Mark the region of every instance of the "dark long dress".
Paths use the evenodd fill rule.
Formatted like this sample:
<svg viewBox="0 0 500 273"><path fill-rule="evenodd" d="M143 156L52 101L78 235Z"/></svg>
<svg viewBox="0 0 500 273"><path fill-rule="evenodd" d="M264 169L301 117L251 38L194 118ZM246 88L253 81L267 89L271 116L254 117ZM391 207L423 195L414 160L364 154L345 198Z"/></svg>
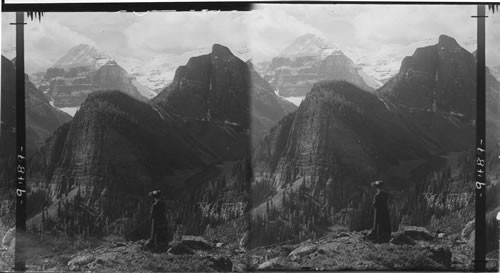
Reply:
<svg viewBox="0 0 500 273"><path fill-rule="evenodd" d="M151 212L152 227L151 234L151 242L155 245L166 243L168 239L167 234L168 236L167 230L166 207L165 203L159 200L157 200L153 205Z"/></svg>
<svg viewBox="0 0 500 273"><path fill-rule="evenodd" d="M391 230L389 210L387 202L390 195L385 192L381 191L375 195L373 206L375 209L373 232L375 233L377 242L388 242L391 237Z"/></svg>

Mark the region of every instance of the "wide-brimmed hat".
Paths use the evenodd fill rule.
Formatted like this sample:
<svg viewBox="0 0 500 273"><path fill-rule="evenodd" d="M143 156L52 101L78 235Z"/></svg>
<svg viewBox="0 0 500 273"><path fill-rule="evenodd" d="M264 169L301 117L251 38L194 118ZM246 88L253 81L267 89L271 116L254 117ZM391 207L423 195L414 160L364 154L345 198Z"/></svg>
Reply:
<svg viewBox="0 0 500 273"><path fill-rule="evenodd" d="M384 185L384 182L381 180L376 180L378 181L371 182L371 186L373 187L380 188Z"/></svg>
<svg viewBox="0 0 500 273"><path fill-rule="evenodd" d="M155 190L151 192L148 194L152 197L159 197L161 193L161 191L159 190Z"/></svg>

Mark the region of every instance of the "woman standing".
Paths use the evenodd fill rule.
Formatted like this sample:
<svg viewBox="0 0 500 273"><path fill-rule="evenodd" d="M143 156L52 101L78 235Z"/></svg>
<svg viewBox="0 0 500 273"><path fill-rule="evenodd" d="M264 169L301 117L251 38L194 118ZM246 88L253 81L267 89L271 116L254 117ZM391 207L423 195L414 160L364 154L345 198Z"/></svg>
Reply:
<svg viewBox="0 0 500 273"><path fill-rule="evenodd" d="M374 238L377 243L384 243L388 242L391 238L391 228L389 210L387 202L389 198L389 194L382 190L383 186L383 181L376 181L372 182L372 186L376 188L376 194L374 199L373 206L375 210L374 219L374 224L373 228Z"/></svg>

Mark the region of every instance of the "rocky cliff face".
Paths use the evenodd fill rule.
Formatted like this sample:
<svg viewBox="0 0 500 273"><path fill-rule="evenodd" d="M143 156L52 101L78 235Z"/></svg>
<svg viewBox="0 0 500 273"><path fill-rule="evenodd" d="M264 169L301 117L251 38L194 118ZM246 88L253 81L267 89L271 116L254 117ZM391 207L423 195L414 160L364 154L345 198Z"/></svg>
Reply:
<svg viewBox="0 0 500 273"><path fill-rule="evenodd" d="M219 133L218 138L226 139L224 146L216 149L226 157L228 153L239 154L238 150L244 147L248 150L250 137L255 144L280 119L296 107L277 96L269 85L253 70L252 66L235 57L228 48L215 43L210 54L191 58L187 64L178 68L173 83L155 98L154 102L160 107L181 117L191 125L193 132L202 137L207 146L213 146L219 143L213 135L206 133L209 127L220 126L229 127L241 134L238 138L229 139ZM252 136L248 134L252 126Z"/></svg>
<svg viewBox="0 0 500 273"><path fill-rule="evenodd" d="M181 116L191 118L206 118L234 123L244 128L249 128L250 118L250 107L249 102L250 92L250 77L246 63L234 56L229 49L215 43L210 54L191 58L187 64L178 68L173 83L165 90L155 98L155 102L159 105L172 112Z"/></svg>
<svg viewBox="0 0 500 273"><path fill-rule="evenodd" d="M42 92L46 94L56 107L79 107L90 93L97 91L110 90L119 90L140 100L145 100L151 97L147 89L136 82L134 78L119 65L110 57L92 46L81 44L71 49L50 68L46 70L45 77L39 87Z"/></svg>
<svg viewBox="0 0 500 273"><path fill-rule="evenodd" d="M475 90L476 86L475 73L475 63L473 55L464 49L451 37L441 35L437 44L417 49L413 55L405 58L402 62L400 72L386 84L377 91L387 101L394 104L404 112L411 121L425 130L438 141L440 146L446 151L459 151L465 149L474 143L474 136L473 121L475 117ZM462 136L457 139L455 135Z"/></svg>
<svg viewBox="0 0 500 273"><path fill-rule="evenodd" d="M300 176L317 176L321 174L326 179L341 169L345 170L352 168L356 174L374 175L379 171L387 168L401 160L411 160L430 155L429 148L412 133L413 129L405 124L393 113L374 95L366 92L346 82L322 82L315 85L297 111L281 121L264 140L255 155L257 171L275 173L283 183L290 183ZM343 178L348 179L347 175Z"/></svg>
<svg viewBox="0 0 500 273"><path fill-rule="evenodd" d="M2 56L2 88L1 93L2 97L1 116L0 149L0 192L0 200L3 200L0 204L0 222L7 224L12 224L15 198L12 193L14 193L15 180L16 148L15 128L16 124L16 105L15 101L16 89L16 72L14 64L6 58ZM34 86L25 76L26 96L26 141L28 157L34 155L52 133L61 125L71 120L70 116L52 107L46 97L38 90Z"/></svg>
<svg viewBox="0 0 500 273"><path fill-rule="evenodd" d="M37 228L45 217L38 213L41 207L45 207L47 216L61 228L66 221L71 221L72 225L78 222L90 229L101 230L106 217L113 221L127 213L137 212L138 199L145 199L149 190L160 189L169 196L179 194L188 187L184 182L189 177L209 172L209 166L215 161L215 157L191 135L181 127L179 121L153 106L136 100L118 91L112 92L100 92L90 95L71 123L59 128L30 163L30 171L28 175L31 182L33 202L29 209L31 219L29 224ZM71 207L77 208L83 205L86 216L79 214L62 216L70 212ZM93 222L84 222L85 217L91 217ZM67 211L61 213L61 206ZM74 230L75 226L65 227Z"/></svg>
<svg viewBox="0 0 500 273"><path fill-rule="evenodd" d="M55 130L57 128L66 122L70 121L71 117L63 112L51 106L47 98L32 84L27 76L25 77L26 95L26 101L27 147L29 153L34 153ZM12 131L15 126L15 96L16 92L15 85L15 65L10 61L2 56L2 122L4 127L1 130Z"/></svg>
<svg viewBox="0 0 500 273"><path fill-rule="evenodd" d="M463 115L471 119L475 113L475 63L473 55L458 44L455 39L444 35L440 35L438 44L417 49L414 54L403 59L399 73L385 85L380 89L380 93L385 95L401 106L418 110L422 110L452 112Z"/></svg>

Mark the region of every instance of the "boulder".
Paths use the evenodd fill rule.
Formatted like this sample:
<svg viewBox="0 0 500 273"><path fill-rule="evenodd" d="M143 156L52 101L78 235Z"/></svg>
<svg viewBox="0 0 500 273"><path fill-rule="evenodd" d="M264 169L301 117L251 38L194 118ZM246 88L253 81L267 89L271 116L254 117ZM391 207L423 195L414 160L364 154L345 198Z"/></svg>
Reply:
<svg viewBox="0 0 500 273"><path fill-rule="evenodd" d="M97 259L94 256L87 254L86 255L78 256L70 260L67 264L69 268L69 270L74 271L78 271L83 266L85 266L91 263Z"/></svg>
<svg viewBox="0 0 500 273"><path fill-rule="evenodd" d="M448 247L442 246L430 246L426 248L428 249L430 254L429 257L431 259L444 266L448 269L450 269L452 264L452 255L451 251Z"/></svg>
<svg viewBox="0 0 500 273"><path fill-rule="evenodd" d="M431 241L435 239L434 237L426 228L417 226L404 226L402 232L405 235L409 237L414 240L416 240Z"/></svg>
<svg viewBox="0 0 500 273"><path fill-rule="evenodd" d="M390 244L397 245L414 245L416 244L414 240L406 235L402 232L398 232L392 235L393 238L390 240Z"/></svg>
<svg viewBox="0 0 500 273"><path fill-rule="evenodd" d="M193 255L194 253L193 249L179 242L174 242L169 244L169 248L167 251L170 253L177 255L185 255L183 254Z"/></svg>
<svg viewBox="0 0 500 273"><path fill-rule="evenodd" d="M312 245L304 245L306 246L301 246L293 250L288 256L291 261L294 261L299 259L303 257L313 253L317 251L318 249L316 246Z"/></svg>
<svg viewBox="0 0 500 273"><path fill-rule="evenodd" d="M204 238L200 236L184 235L183 237L182 235L181 243L186 246L194 250L211 250L214 246Z"/></svg>
<svg viewBox="0 0 500 273"><path fill-rule="evenodd" d="M210 256L209 259L211 265L208 266L219 272L231 272L232 270L233 264L230 258L229 257L217 256Z"/></svg>

